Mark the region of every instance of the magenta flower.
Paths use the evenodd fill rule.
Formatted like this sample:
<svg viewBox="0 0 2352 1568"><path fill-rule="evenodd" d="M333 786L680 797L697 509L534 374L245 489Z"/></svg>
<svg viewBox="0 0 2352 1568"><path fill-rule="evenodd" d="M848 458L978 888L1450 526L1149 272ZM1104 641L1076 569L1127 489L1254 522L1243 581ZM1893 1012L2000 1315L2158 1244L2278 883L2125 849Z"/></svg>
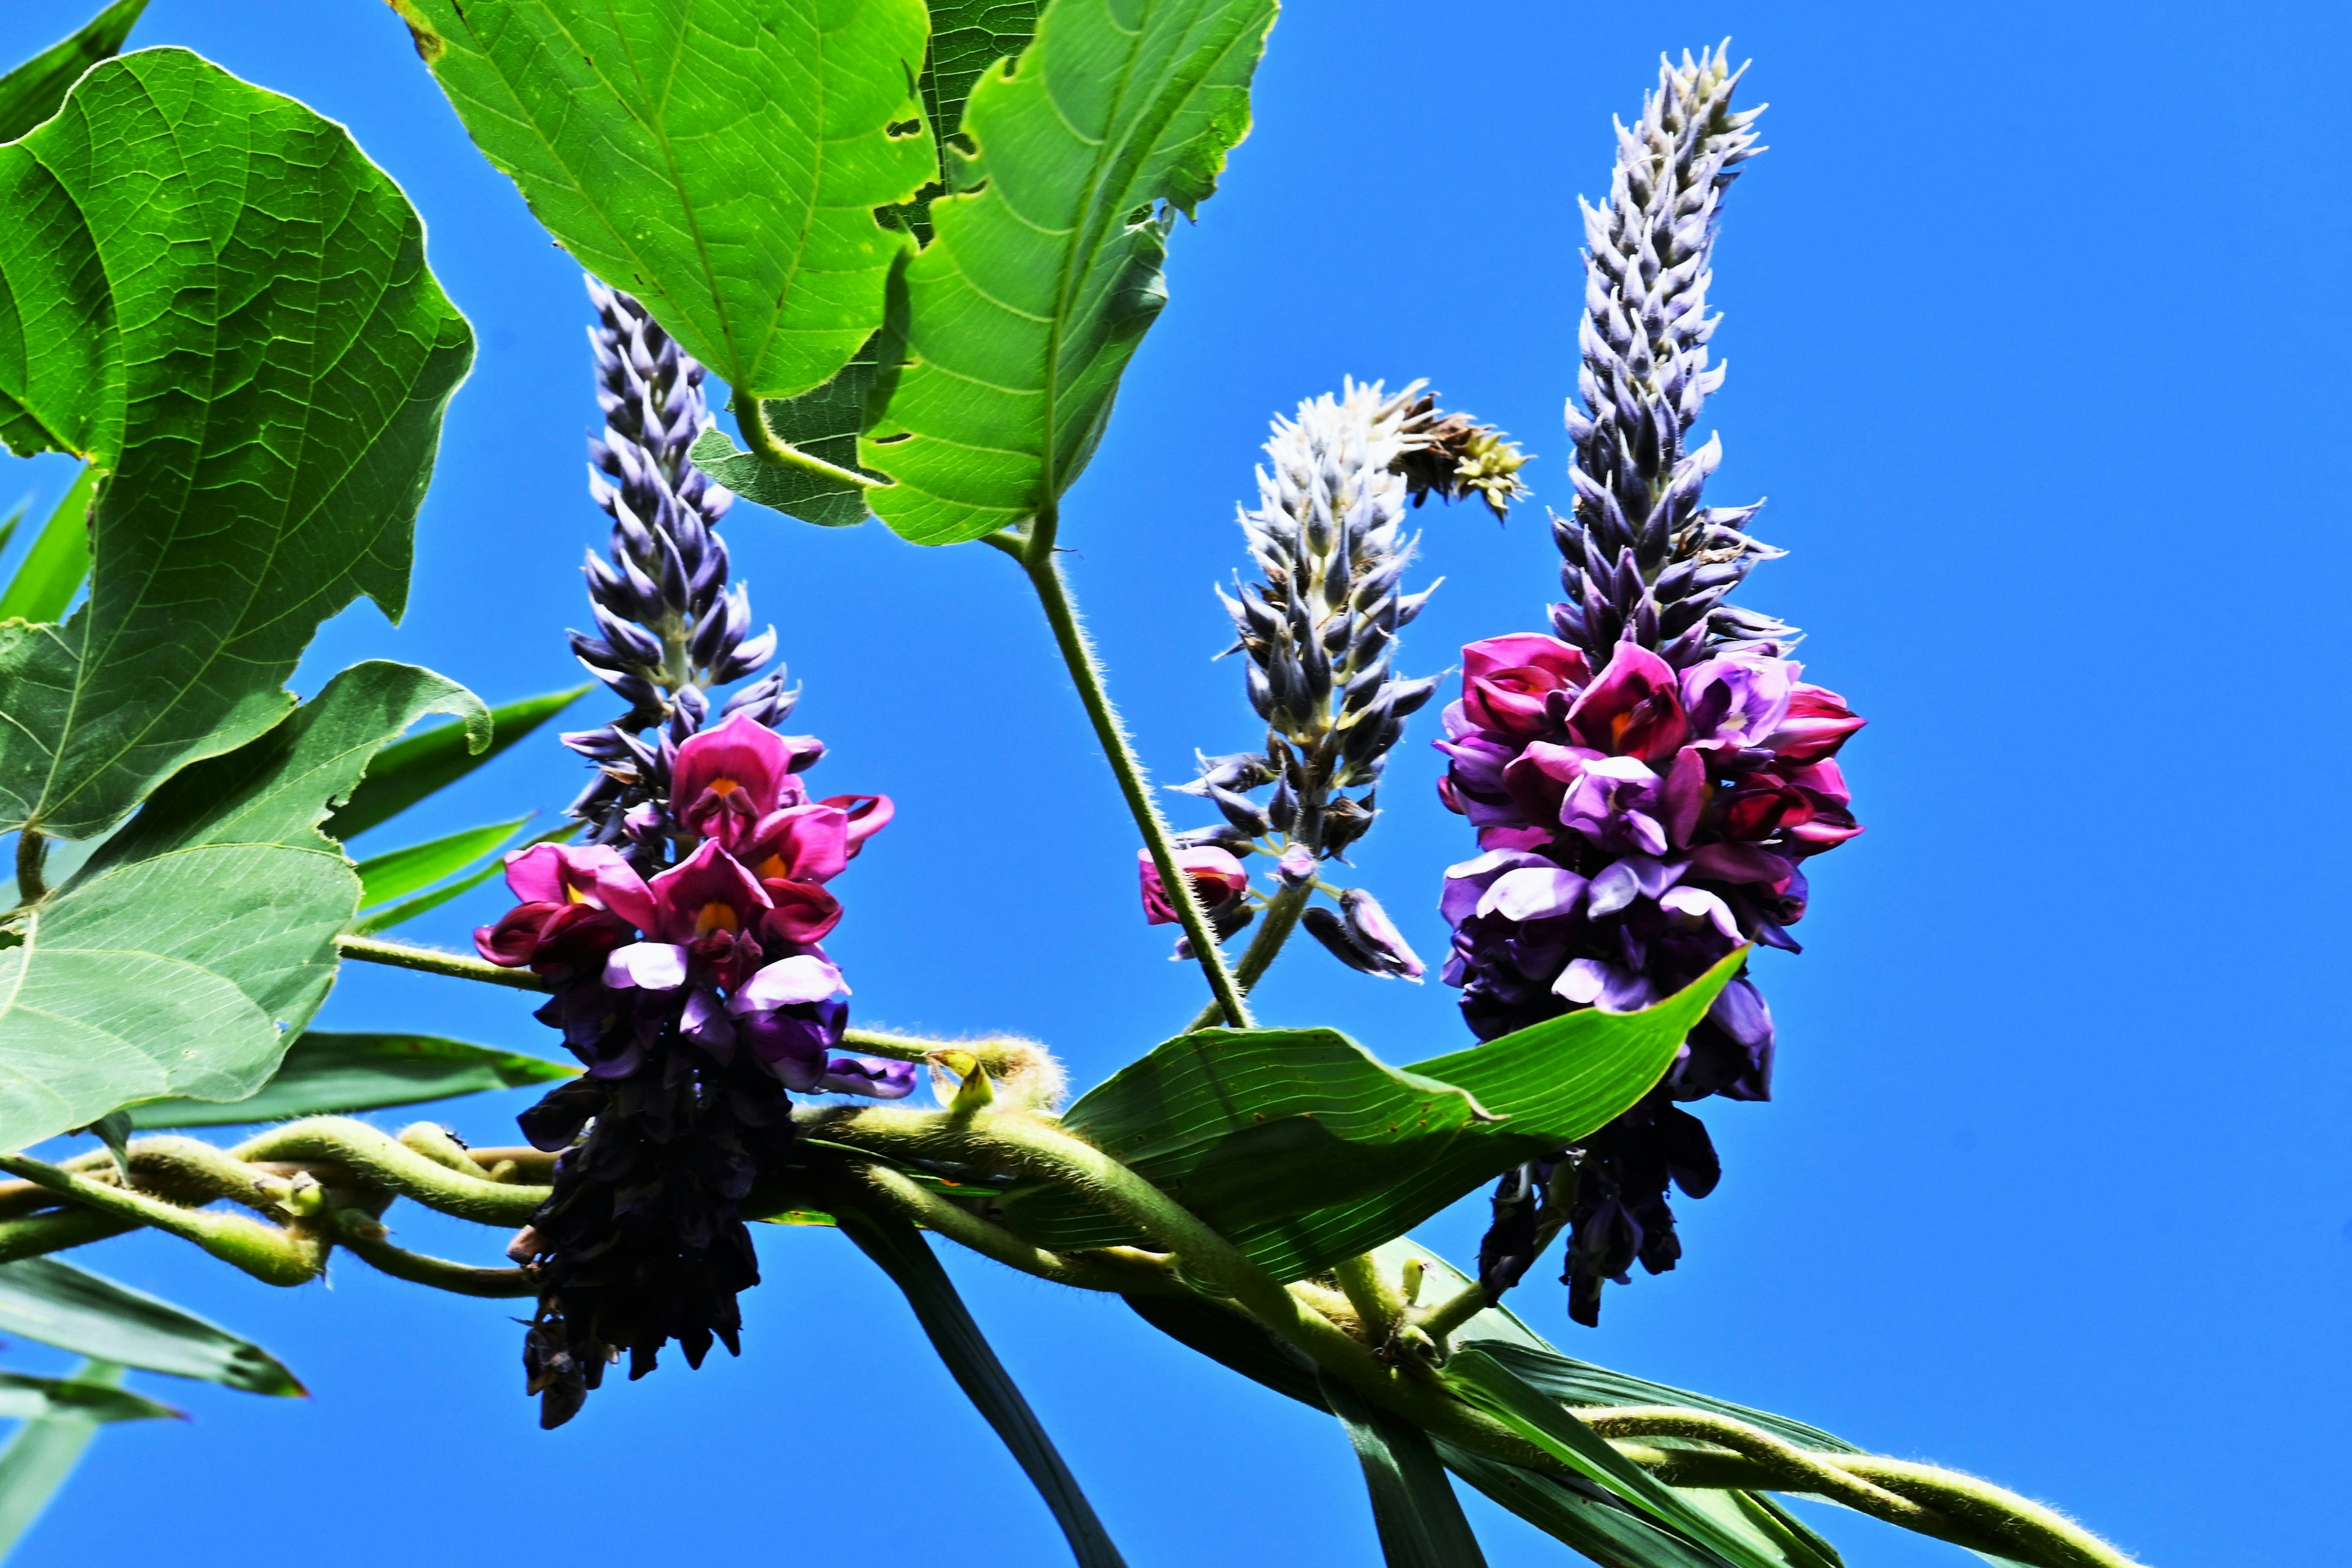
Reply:
<svg viewBox="0 0 2352 1568"><path fill-rule="evenodd" d="M604 846L578 847L543 842L505 857L506 881L520 901L583 904L615 914L634 927L642 929L653 923L653 898L641 876L616 849Z"/></svg>
<svg viewBox="0 0 2352 1568"><path fill-rule="evenodd" d="M678 747L672 769L670 806L677 820L690 830L731 848L742 841L761 820L782 807L803 803L806 793L795 775L823 756L823 743L810 737L785 737L740 712L714 728L690 736Z"/></svg>
<svg viewBox="0 0 2352 1568"><path fill-rule="evenodd" d="M1239 860L1229 851L1211 846L1178 850L1176 857L1179 869L1191 884L1195 896L1205 909L1213 910L1245 894L1250 878ZM1148 850L1139 850L1138 858L1141 896L1148 924L1177 923L1179 917Z"/></svg>
<svg viewBox="0 0 2352 1568"><path fill-rule="evenodd" d="M1524 633L1488 638L1463 648L1464 691L1462 700L1466 717L1476 728L1499 734L1534 737L1557 727L1566 705L1559 699L1572 699L1591 679L1590 663L1580 649L1544 634Z"/></svg>

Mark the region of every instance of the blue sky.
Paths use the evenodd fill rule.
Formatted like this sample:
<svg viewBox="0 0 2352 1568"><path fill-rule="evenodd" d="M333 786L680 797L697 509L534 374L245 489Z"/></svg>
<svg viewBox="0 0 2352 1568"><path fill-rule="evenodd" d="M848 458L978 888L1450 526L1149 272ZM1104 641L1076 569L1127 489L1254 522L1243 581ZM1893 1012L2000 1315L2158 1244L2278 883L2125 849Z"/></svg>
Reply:
<svg viewBox="0 0 2352 1568"><path fill-rule="evenodd" d="M1734 36L1771 150L1731 194L1718 257L1720 502L1769 496L1759 531L1791 554L1752 576L1745 599L1808 628L1808 669L1874 721L1843 757L1868 835L1817 866L1804 954L1759 963L1782 1037L1775 1104L1706 1107L1727 1173L1683 1215L1683 1267L1610 1293L1599 1331L1569 1325L1557 1287L1530 1283L1516 1305L1573 1354L1795 1415L1879 1449L1960 1467L2055 1502L2165 1568L2323 1561L2341 1552L2323 1478L2345 1470L2352 1240L2342 900L2345 615L2335 554L2347 408L2341 132L2326 72L2352 40L2352 13L2323 5L1584 5L1297 0L1278 26L1225 186L1174 239L1170 306L1132 366L1108 437L1066 507L1070 569L1146 757L1164 779L1254 738L1209 585L1243 561L1233 521L1269 416L1350 375L1433 382L1528 445L1538 498L1561 506L1580 280L1575 195L1605 191L1612 114L1633 114L1659 53ZM20 1559L237 1564L297 1543L350 1568L525 1552L599 1563L658 1552L873 1564L1033 1564L1061 1552L1045 1513L935 1362L890 1288L829 1232L762 1232L764 1286L748 1299L745 1355L607 1387L568 1429L538 1433L505 1307L436 1297L340 1264L331 1285L273 1292L159 1237L108 1243L81 1260L222 1318L278 1350L315 1395L279 1403L146 1380L196 1421L108 1432ZM728 538L805 695L796 721L828 739L827 787L893 794L900 816L844 880L840 957L865 1020L944 1031L1011 1028L1053 1043L1084 1086L1174 1030L1198 1004L1198 980L1136 916L1130 831L1034 609L1001 556L812 529L744 508ZM369 655L427 663L498 700L572 683L580 552L601 536L582 468L593 414L579 274L467 142L389 10L368 0L156 0L133 42L185 44L347 124L425 213L434 268L482 339L421 521L410 615L397 630L363 606L327 628L300 684ZM1116 1306L953 1257L949 1265L1135 1564L1378 1561L1352 1457L1333 1424L1194 1359ZM1557 567L1537 507L1500 531L1477 509L1424 511L1426 572L1447 579L1402 659L1415 674L1449 666L1464 640L1540 626ZM1353 976L1302 943L1261 991L1269 1020L1338 1024L1393 1061L1464 1044L1450 992ZM1469 840L1433 799L1428 718L1401 750L1360 868L1424 954L1443 951L1436 883ZM348 973L322 1020L551 1048L518 999L416 975ZM563 805L579 775L552 741L523 746L393 831L404 837ZM1954 1550L1822 1510L1855 1567L1961 1561ZM1561 1561L1561 1550L1474 1500L1496 1565ZM55 5L0 6L0 58L30 54L66 25ZM491 1261L499 1237L415 1215L404 1239ZM520 1095L446 1108L469 1139L505 1141ZM67 482L56 460L0 464L0 504ZM487 891L415 933L452 943L499 906ZM1483 1217L1469 1203L1422 1233L1465 1258Z"/></svg>

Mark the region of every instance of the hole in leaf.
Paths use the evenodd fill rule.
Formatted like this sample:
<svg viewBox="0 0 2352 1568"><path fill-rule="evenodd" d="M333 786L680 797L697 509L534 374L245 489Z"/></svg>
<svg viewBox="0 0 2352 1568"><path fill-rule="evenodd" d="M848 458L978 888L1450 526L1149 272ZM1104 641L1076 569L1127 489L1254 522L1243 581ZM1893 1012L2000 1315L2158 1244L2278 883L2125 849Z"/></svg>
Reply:
<svg viewBox="0 0 2352 1568"><path fill-rule="evenodd" d="M911 439L914 433L910 431L884 436L866 437L871 445L890 446L899 444Z"/></svg>

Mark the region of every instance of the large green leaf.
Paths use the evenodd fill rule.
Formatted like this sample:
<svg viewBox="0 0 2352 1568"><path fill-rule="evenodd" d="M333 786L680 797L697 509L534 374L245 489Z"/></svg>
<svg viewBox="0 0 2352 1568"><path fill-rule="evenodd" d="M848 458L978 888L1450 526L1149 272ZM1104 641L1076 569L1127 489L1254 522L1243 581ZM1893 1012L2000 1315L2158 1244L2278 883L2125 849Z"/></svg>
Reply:
<svg viewBox="0 0 2352 1568"><path fill-rule="evenodd" d="M1686 989L1642 1012L1620 1015L1588 1010L1548 1021L1477 1047L1396 1070L1379 1062L1346 1037L1328 1030L1199 1030L1165 1043L1076 1101L1062 1124L1129 1164L1283 1279L1297 1279L1401 1235L1505 1169L1586 1135L1624 1110L1654 1084L1743 957L1736 952ZM1060 1248L1117 1245L1139 1239L1132 1230L1051 1187L1026 1185L1003 1200L1007 1223L1042 1245Z"/></svg>
<svg viewBox="0 0 2352 1568"><path fill-rule="evenodd" d="M1124 1561L1034 1414L985 1339L919 1231L898 1216L843 1205L835 1217L840 1229L899 1287L950 1373L1013 1454L1055 1516L1080 1568L1124 1568Z"/></svg>
<svg viewBox="0 0 2352 1568"><path fill-rule="evenodd" d="M67 449L107 471L89 510L95 563L89 603L62 626L0 624L0 832L29 823L69 838L101 831L184 763L228 751L277 724L294 701L281 688L319 624L363 593L392 616L404 607L414 518L429 477L443 407L471 360L471 334L425 268L422 226L404 196L338 127L294 101L247 85L183 49L153 49L108 61L83 77L59 113L0 155L0 437L19 452Z"/></svg>
<svg viewBox="0 0 2352 1568"><path fill-rule="evenodd" d="M588 270L636 296L684 347L742 394L786 397L826 382L881 323L886 275L906 240L876 222L874 208L908 200L935 174L936 157L914 89L929 26L920 0L394 0L424 58L486 157L514 181L541 221Z"/></svg>
<svg viewBox="0 0 2352 1568"><path fill-rule="evenodd" d="M14 141L55 114L76 81L92 66L118 53L149 0L116 0L73 34L0 77L0 142Z"/></svg>
<svg viewBox="0 0 2352 1568"><path fill-rule="evenodd" d="M972 88L961 126L977 151L949 150L950 194L932 203L933 242L908 264L904 362L893 371L860 460L897 482L868 496L876 512L905 538L926 544L971 540L1035 515L1056 501L1092 455L1123 368L1165 299L1160 268L1174 212L1191 213L1213 190L1228 152L1248 130L1248 85L1276 10L1274 0L1053 0L1012 72L986 71Z"/></svg>
<svg viewBox="0 0 2352 1568"><path fill-rule="evenodd" d="M59 1413L25 1423L0 1450L0 1557L6 1556L37 1519L74 1469L101 1423L89 1415ZM76 1379L97 1390L118 1385L121 1368L93 1360L77 1370Z"/></svg>
<svg viewBox="0 0 2352 1568"><path fill-rule="evenodd" d="M593 688L584 685L503 704L489 711L491 736L488 745L478 744L478 738L463 723L436 726L383 747L369 764L367 773L349 801L333 813L323 826L329 836L346 842L452 784L505 752Z"/></svg>
<svg viewBox="0 0 2352 1568"><path fill-rule="evenodd" d="M88 512L98 481L97 470L86 466L45 522L5 591L0 591L0 621L54 622L61 619L90 571Z"/></svg>
<svg viewBox="0 0 2352 1568"><path fill-rule="evenodd" d="M127 1110L134 1130L243 1124L384 1109L507 1089L557 1082L579 1075L575 1066L441 1037L404 1034L345 1033L307 1030L288 1050L278 1070L254 1097L228 1104L173 1098L132 1106Z"/></svg>
<svg viewBox="0 0 2352 1568"><path fill-rule="evenodd" d="M1421 1428L1387 1411L1373 1407L1343 1382L1325 1374L1318 1379L1323 1398L1346 1430L1363 1470L1387 1568L1486 1568L1486 1561L1428 1435Z"/></svg>
<svg viewBox="0 0 2352 1568"><path fill-rule="evenodd" d="M64 888L14 918L15 945L0 949L0 1148L18 1149L137 1101L175 1095L210 1100L240 1100L258 1089L326 994L338 963L333 939L356 910L361 886L351 864L316 826L355 784L373 751L427 710L469 715L486 742L486 710L466 689L416 667L371 661L343 672L284 722L236 752L192 764L173 777Z"/></svg>
<svg viewBox="0 0 2352 1568"><path fill-rule="evenodd" d="M285 1366L262 1348L184 1309L57 1258L35 1258L0 1264L0 1331L123 1365L222 1384L247 1392L277 1396L301 1395L307 1391Z"/></svg>

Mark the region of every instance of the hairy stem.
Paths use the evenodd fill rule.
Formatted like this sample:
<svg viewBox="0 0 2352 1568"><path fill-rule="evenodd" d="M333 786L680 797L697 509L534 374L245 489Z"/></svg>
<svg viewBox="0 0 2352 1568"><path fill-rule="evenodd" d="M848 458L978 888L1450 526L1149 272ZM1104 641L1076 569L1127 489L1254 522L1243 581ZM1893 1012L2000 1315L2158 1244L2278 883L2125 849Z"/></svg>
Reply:
<svg viewBox="0 0 2352 1568"><path fill-rule="evenodd" d="M1297 925L1315 888L1312 883L1279 891L1268 901L1251 941L1235 968L1235 980L1245 996L1267 972ZM1221 1005L1213 1001L1195 1016L1186 1032L1217 1026L1224 1019Z"/></svg>
<svg viewBox="0 0 2352 1568"><path fill-rule="evenodd" d="M1118 779L1121 792L1226 1024L1245 1028L1253 1024L1245 1002L1190 883L1179 871L1167 824L1152 797L1148 777L1108 698L1103 675L1052 551L1052 530L1043 516L1034 527L1032 545L1024 564L1103 752Z"/></svg>
<svg viewBox="0 0 2352 1568"><path fill-rule="evenodd" d="M1384 1366L1368 1347L1247 1258L1234 1245L1118 1162L1055 1128L1020 1113L989 1110L957 1117L890 1107L847 1110L822 1123L827 1139L891 1155L995 1162L1061 1184L1140 1230L1175 1255L1181 1269L1230 1297L1269 1329L1379 1404L1467 1448L1517 1464L1555 1470L1540 1450L1449 1393Z"/></svg>
<svg viewBox="0 0 2352 1568"><path fill-rule="evenodd" d="M0 1168L103 1213L175 1235L265 1282L283 1286L297 1285L316 1278L324 1266L328 1243L307 1230L274 1228L237 1215L184 1208L143 1194L122 1190L23 1155L0 1155Z"/></svg>
<svg viewBox="0 0 2352 1568"><path fill-rule="evenodd" d="M1334 1265L1333 1271L1362 1325L1366 1340L1376 1347L1385 1343L1405 1310L1401 1298L1381 1276L1375 1260L1367 1253L1346 1258Z"/></svg>
<svg viewBox="0 0 2352 1568"><path fill-rule="evenodd" d="M905 1061L929 1063L943 1053L961 1052L970 1056L994 1077L1002 1078L1038 1058L1045 1047L1015 1036L990 1036L969 1039L951 1039L852 1028L844 1031L843 1046L849 1050Z"/></svg>
<svg viewBox="0 0 2352 1568"><path fill-rule="evenodd" d="M792 468L837 482L866 489L880 488L888 483L858 471L833 464L782 440L769 427L757 398L738 391L730 403L748 449L765 463Z"/></svg>
<svg viewBox="0 0 2352 1568"><path fill-rule="evenodd" d="M345 932L336 936L337 952L345 958L529 991L546 992L551 987L528 969L509 969L473 957Z"/></svg>
<svg viewBox="0 0 2352 1568"><path fill-rule="evenodd" d="M887 1166L861 1163L851 1166L851 1175L861 1186L861 1195L873 1198L908 1219L991 1259L1034 1277L1080 1289L1113 1294L1190 1294L1162 1262L1141 1254L1128 1255L1134 1260L1113 1264L1040 1249Z"/></svg>
<svg viewBox="0 0 2352 1568"><path fill-rule="evenodd" d="M349 1170L366 1184L403 1195L444 1214L488 1225L519 1226L527 1222L551 1194L547 1186L500 1183L454 1170L365 1123L343 1118L310 1118L270 1129L230 1152L237 1161L290 1160L331 1162Z"/></svg>
<svg viewBox="0 0 2352 1568"><path fill-rule="evenodd" d="M345 1210L337 1215L338 1239L343 1247L386 1275L451 1293L484 1299L505 1300L535 1296L539 1288L522 1269L515 1268L484 1268L458 1263L404 1249L389 1242L383 1224L358 1211Z"/></svg>
<svg viewBox="0 0 2352 1568"><path fill-rule="evenodd" d="M138 1229L143 1222L89 1208L74 1207L0 1221L0 1264L69 1249Z"/></svg>

